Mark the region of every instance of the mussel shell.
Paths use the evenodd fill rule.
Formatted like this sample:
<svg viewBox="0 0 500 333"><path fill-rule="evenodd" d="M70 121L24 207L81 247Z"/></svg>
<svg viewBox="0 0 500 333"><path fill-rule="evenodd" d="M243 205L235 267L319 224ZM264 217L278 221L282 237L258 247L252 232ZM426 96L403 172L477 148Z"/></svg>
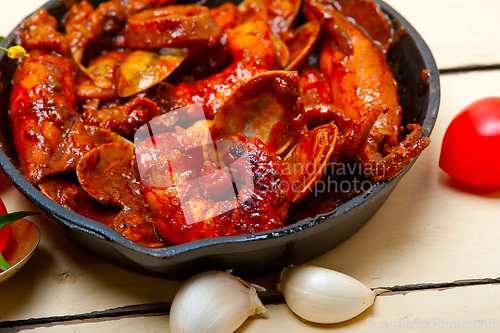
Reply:
<svg viewBox="0 0 500 333"><path fill-rule="evenodd" d="M118 67L115 75L117 92L119 97L128 97L144 91L152 87L167 78L173 71L179 67L188 54L186 50L182 49L167 49L166 53L158 54L160 53L139 50L131 52Z"/></svg>
<svg viewBox="0 0 500 333"><path fill-rule="evenodd" d="M63 206L77 213L86 217L100 222L110 227L113 227L114 221L118 212L107 206L101 204L89 195L81 186L60 178L54 177L48 177L39 184L40 191L53 200Z"/></svg>
<svg viewBox="0 0 500 333"><path fill-rule="evenodd" d="M124 198L127 192L129 179L128 174L133 173L130 170L132 162L134 158L134 146L126 143L112 142L100 146L88 152L79 162L76 171L78 179L83 189L91 196L103 204L108 205L117 205L124 206Z"/></svg>
<svg viewBox="0 0 500 333"><path fill-rule="evenodd" d="M301 99L302 93L300 78L296 72L282 71L269 71L248 79L235 89L217 113L212 123L211 132L213 140L228 140L241 133L249 137L257 137L268 146L271 151L279 155L289 148L293 147L300 137L305 126L303 104Z"/></svg>
<svg viewBox="0 0 500 333"><path fill-rule="evenodd" d="M320 34L320 24L316 21L310 21L297 28L294 32L294 37L288 44L289 49L290 53L290 61L284 70L299 70L306 61L309 56L313 51Z"/></svg>
<svg viewBox="0 0 500 333"><path fill-rule="evenodd" d="M304 133L295 147L288 154L283 161L286 168L291 177L291 181L294 194L292 198L292 203L297 203L306 196L309 192L324 175L326 166L331 161L337 150L338 129L332 122L315 128L312 131Z"/></svg>

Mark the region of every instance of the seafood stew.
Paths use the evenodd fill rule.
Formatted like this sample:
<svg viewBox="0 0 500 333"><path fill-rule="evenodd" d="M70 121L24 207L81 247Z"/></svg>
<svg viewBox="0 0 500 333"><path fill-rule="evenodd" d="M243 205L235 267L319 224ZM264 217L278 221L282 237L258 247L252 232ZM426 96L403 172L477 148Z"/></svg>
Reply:
<svg viewBox="0 0 500 333"><path fill-rule="evenodd" d="M248 142L244 140L252 139L249 141L253 141L252 147L256 147L259 146L264 148L266 151L270 151L270 155L278 157L278 161L287 161L287 165L294 165L293 163L306 163L310 161L307 158L305 162L302 159L310 152L313 147L317 150L313 156L320 157L314 162L316 166L321 166L327 164L334 159L339 159L340 163L344 161L355 161L353 162L361 161L361 158L364 158L367 163L370 163L374 157L373 152L377 152L377 154L388 156L391 149L390 147L386 147L391 143L385 139L383 144L377 143L376 134L370 134L370 131L365 128L371 128L374 123L380 118L379 115L381 114L386 116L389 112L383 107L374 108L373 112L368 116L363 116L362 112L360 117L359 121L350 123L352 116L348 119L343 119L339 116L338 111L339 106L335 105L329 105L329 103L323 103L324 105L320 105L321 103L314 104L309 102L314 100L314 98L306 98L304 95L299 98L296 98L297 102L293 102L293 98L286 98L287 103L292 103L288 106L281 109L285 109L284 110L281 115L277 115L280 120L279 122L282 123L284 119L297 119L307 125L307 127L304 126L301 130L299 125L296 127L300 130L289 130L285 132L281 132L278 136L274 135L268 137L271 139L266 139L266 134L259 133L255 134L255 131L245 132L245 129L241 130L241 124L236 124L229 126L229 133L224 133L224 131L227 131L227 126L222 126L218 125L221 124L225 125L235 117L230 115L232 114L234 107L232 109L231 105L238 105L243 104L250 107L244 109L247 110L252 110L252 113L245 112L244 116L246 120L247 119L251 119L251 121L262 120L262 118L269 119L269 116L263 117L259 114L260 110L254 111L257 109L250 106L254 103L251 99L247 98L245 99L246 96L253 96L253 94L258 94L258 87L261 87L263 82L268 82L270 87L274 86L278 83L284 85L286 89L281 89L288 94L294 95L293 90L300 91L300 85L305 86L302 82L304 77L309 78L314 81L315 80L314 75L319 75L316 73L314 73L315 68L309 68L305 71L307 75L298 76L289 72L284 72L279 69L274 71L275 66L287 66L282 64L277 64L272 61L265 60L265 62L263 63L262 60L258 60L257 64L267 64L265 65L269 68L265 71L257 74L253 76L245 81L245 85L237 85L231 92L230 96L226 97L225 101L219 105L217 103L213 104L208 103L207 107L204 107L206 118L210 119L213 118L213 123L211 129L211 133L214 138L221 138L231 140L232 138L237 142ZM107 117L100 117L99 112L102 111L101 114L105 114L109 110L114 108L118 109L118 108L122 107L122 110L129 110L133 108L140 110L142 110L142 114L146 114L146 117L151 117L151 114L155 114L154 106L145 99L149 98L145 96L137 96L138 101L134 106L134 102L129 103L133 105L127 106L127 103L117 106L110 105L113 107L95 108L92 104L87 108L79 107L85 111L80 110L80 114L84 114L88 111L88 117L82 116L84 124L84 128L79 130L83 133L84 131L88 136L92 138L92 135L95 137L99 137L99 147L91 149L90 151L94 150L94 155L99 152L99 156L108 155L110 154L106 153L102 154L98 151L108 150L111 154L118 154L119 158L117 159L111 159L114 161L123 159L126 156L130 156L130 153L119 153L122 151L130 151L129 147L131 143L126 139L132 139L131 132L137 130L139 124L134 124L133 123L131 127L123 126L124 122L115 127L108 126L109 122L104 121L100 121L96 123L92 123L92 119L102 119ZM89 156L85 157L81 157L76 166L78 177L78 181L75 181L75 178L67 177L56 178L56 181L53 176L46 176L48 180L43 180L37 185L41 188L47 192L54 191L60 191L60 189L72 188L79 183L83 185L86 183L93 184L94 188L98 188L103 186L97 185L96 181L86 182L85 174L94 173L97 171L94 166L94 169L89 169L88 165L92 165L92 163L89 164L93 157L89 153ZM104 221L100 221L107 225L114 224L115 229L119 230L114 222L119 214L124 215L123 212L129 212L132 210L136 215L140 216L144 213L137 213L137 207L140 207L142 205L135 203L130 205L130 201L128 198L125 203L122 199L122 201L118 201L114 200L112 204L116 207L112 210L106 210L106 214L96 214L94 211L93 216L102 216ZM289 211L293 213L294 207L301 207L300 205L304 203L307 197L307 194L305 199L303 195L305 193L310 189L306 186L314 186L316 179L309 180L310 174L305 175L297 174L292 174L288 177L294 177L294 179L300 180L292 184L299 184L300 190L294 190L294 195L289 199L285 199L290 201L292 207ZM420 138L423 130L417 126L413 127L411 126L408 128L413 129L412 135L406 137L409 138L407 142L403 144L403 148L408 147L414 147L414 152L410 149L404 151L400 153L396 152L392 154L399 158L403 155L408 155L413 157L417 155L421 150L428 142L425 140ZM181 107L184 99L190 104L191 104L190 96L186 97L186 92L190 91L185 87L189 85L192 90L192 86L197 84L196 81L193 83L180 82L170 91L175 96L181 96L174 102L175 108ZM363 139L360 140L358 136L352 134L355 130L357 134L358 133L364 133L365 138L371 137L373 144L378 146L376 148L364 153L362 156L358 155L357 156L358 152L362 152L364 147L369 145L363 145L358 141L363 141ZM379 186L385 187L384 182L378 184L378 181L385 181L388 183L392 182L387 180L397 175L398 179L402 174L398 175L398 174L405 165L403 165L398 169L390 176L385 179L372 179L372 184L374 184L373 190L366 193L369 195L374 194ZM332 211L334 213L336 212L331 210L339 207L339 205L349 199L351 199L346 196L343 197L339 196L333 200L328 201L334 203L334 205L329 207L323 211L317 210L318 213L331 213L325 215L331 215ZM166 245L162 236L155 241L151 242L148 240L142 245L157 246L162 247ZM207 76L207 78L203 78L197 81L202 81L208 79L217 79L217 74L224 72L229 73L226 69L231 67L234 62L237 62L236 58L233 54L233 63L231 64L220 72L212 75ZM265 25L262 25L260 20L255 20L258 23L252 22L253 27L252 28L260 32L266 30ZM95 127L102 128L106 128L107 125L108 127L107 129L118 135L111 134L107 132L102 139L103 133L95 134L97 130L96 131ZM153 188L152 190L148 190L146 185L144 183L141 185L143 191L147 193L156 193L152 197L158 196L157 189L159 188ZM291 109L299 109L298 114L302 114L302 118L300 115L295 117L287 116L286 112ZM285 230L282 228L289 228L282 225L277 225L278 229L276 233L272 233L273 237L282 234L287 234L288 232L283 233L279 230ZM103 83L101 82L95 82L91 80L87 77L83 83L87 86L93 84L96 86ZM262 54L269 54L269 49L273 52L277 52L278 47L274 47L265 49L264 47ZM285 39L291 35L285 31L281 31L275 33ZM238 27L231 29L234 34L245 33L245 29L238 30L237 31ZM78 189L71 189L71 192L78 196L82 193L81 195L85 194ZM276 101L272 100L269 105L282 105L285 103L282 101ZM271 100L270 98L275 96L277 94L269 93L263 97L266 100ZM307 5L314 9L314 6L319 6L322 4L311 2ZM176 160L172 153L167 159L168 163L172 163L172 159ZM88 66L86 69L90 69L93 65L84 61L82 65ZM146 206L155 207L155 201L151 201L146 204ZM177 131L178 132L167 132L173 135L181 136L180 135L181 132ZM326 142L322 149L322 145L319 146L313 142ZM304 224L299 222L300 226L297 226L297 230L303 229ZM242 133L246 134L238 140L234 139L236 137ZM143 221L146 221L152 214L146 213L147 217L142 218ZM138 233L132 233L135 235L127 238L134 240L134 237L141 233L142 231ZM207 242L204 244L213 244L217 243L217 240ZM333 149L325 149L328 147L343 147L345 148ZM321 18L317 20L321 25L325 25L327 23L321 22ZM162 203L160 200L160 208L156 208L160 213L162 210L161 205ZM87 193L91 193L92 189L87 189L83 192ZM81 103L82 97L77 97L78 102L76 103ZM278 140L273 140L273 138L285 138L282 141ZM363 176L367 179L370 176L363 172ZM312 115L307 116L307 112L312 110ZM321 117L315 116L313 112L319 113ZM281 205L276 206L282 208L288 205L279 204ZM244 40L244 38L235 38L236 41ZM272 127L273 124L269 125L274 130L280 130L275 128L277 126ZM427 131L427 136L430 131L429 127L424 129ZM314 205L310 199L307 205ZM324 176L324 171L319 172L320 176ZM383 156L375 156L375 158L379 159L383 158ZM305 104L306 101L308 101L309 105L300 105L301 103ZM175 240L171 243L183 243L184 241L177 242ZM253 237L244 237L240 239L249 239ZM255 29L255 25L262 26L257 29ZM256 66L252 69L258 70L259 66ZM389 165L387 169L391 170L392 165ZM285 194L284 198L288 198L289 194ZM314 217L315 213L314 213L307 217ZM313 82L308 85L310 86L314 86L314 82ZM341 52L350 52L347 50L341 50ZM287 181L282 179L281 183L285 183ZM289 218L286 223L290 223L291 219ZM151 232L146 232L145 235L149 234L152 235ZM112 52L110 52L105 55L112 55ZM252 83L258 80L259 84ZM298 52L289 52L292 54L296 54ZM120 227L124 225L123 223L119 223ZM132 228L128 227L124 229L130 230ZM314 124L309 127L309 122ZM326 44L331 45L331 43L322 42ZM92 139L94 144L96 143L95 139ZM68 163L62 163L67 167ZM148 238L148 236L144 236L144 240ZM259 239L259 236L257 236L253 239ZM167 87L164 89L168 91L169 87ZM290 133L286 134L289 139L286 138L285 133ZM196 75L201 75L199 71ZM324 111L327 110L326 117ZM135 117L135 119L139 119L141 117ZM260 142L256 145L256 140ZM301 221L301 217L296 219ZM331 56L330 51L327 55ZM387 151L382 152L383 148ZM183 159L180 156L179 161ZM280 173L276 171L272 171L275 173ZM301 191L305 188L307 191ZM156 217L161 215L162 214L157 214ZM138 241L138 243L141 244L141 240ZM236 68L241 65L237 64ZM408 158L408 162L407 164L411 161ZM164 103L161 107L165 107ZM156 104L157 109L160 108ZM344 124L344 128L340 127ZM220 130L220 126L224 129ZM89 132L93 132L93 134L87 133ZM393 161L392 157L391 159L386 159ZM79 212L84 215L86 213ZM108 217L104 217L107 213ZM126 234L126 232L122 232L122 234ZM104 87L103 91L107 90ZM312 175L313 179L316 176ZM108 199L103 199L104 202ZM283 213L278 214L283 216ZM122 56L119 54L118 58ZM266 56L270 59L272 57ZM321 108L317 107L319 104ZM113 182L117 184L120 182ZM96 206L101 207L100 204ZM398 146L393 144L394 147ZM152 223L158 223L156 220L155 222ZM312 20L311 20L311 22L316 22ZM270 31L274 31L271 28ZM105 61L110 59L104 59ZM318 62L321 64L321 60ZM307 74L309 71L311 74ZM187 117L190 117L189 113ZM274 113L273 116L277 116ZM40 184L44 184L41 187ZM48 187L51 190L47 190ZM101 194L99 197L103 197ZM304 210L303 208L298 210ZM153 213L155 209L152 209ZM265 58L259 58L262 59L267 59ZM83 154L86 156L87 153ZM148 195L144 196L147 198ZM315 10L310 10L313 12ZM306 86L308 83L306 81ZM177 88L180 86L182 88ZM337 117L336 119L332 117ZM89 129L91 126L91 131ZM120 163L115 163L118 165ZM78 171L79 168L81 172ZM84 188L86 186L81 186ZM189 241L193 239L188 239ZM237 30L235 33L234 30ZM300 68L299 71L302 71ZM37 181L39 180L36 180L35 185ZM127 225L131 226L132 224ZM98 65L95 67L99 67ZM348 126L352 124L352 126ZM339 144L337 145L337 141ZM260 153L257 155L261 155ZM170 56L169 54L166 55ZM105 92L108 93L109 91ZM272 227L275 228L276 226ZM289 215L290 218L290 212Z"/></svg>

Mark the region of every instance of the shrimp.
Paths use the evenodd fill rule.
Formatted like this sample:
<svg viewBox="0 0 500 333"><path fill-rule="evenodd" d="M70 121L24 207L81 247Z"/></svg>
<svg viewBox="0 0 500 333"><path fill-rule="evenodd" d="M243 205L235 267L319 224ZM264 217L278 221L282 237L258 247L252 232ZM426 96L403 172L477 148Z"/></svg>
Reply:
<svg viewBox="0 0 500 333"><path fill-rule="evenodd" d="M342 149L344 161L355 160L361 162L366 176L375 181L387 180L395 176L429 145L431 139L423 137L423 129L418 125L412 124L407 127L412 133L401 142L403 129L402 124L402 108L399 102L398 85L386 60L384 50L358 27L348 21L337 8L335 0L305 0L306 14L311 18L315 18L322 22L330 35L323 40L320 56L320 67L331 88L332 104L345 112L345 118L350 119L350 128L341 130L345 139L349 135L350 138Z"/></svg>
<svg viewBox="0 0 500 333"><path fill-rule="evenodd" d="M10 101L10 116L16 149L18 153L21 170L31 183L36 184L49 175L74 169L76 160L95 146L93 141L85 132L77 121L78 109L74 94L75 85L72 74L72 63L67 56L67 45L62 34L55 30L56 20L44 10L40 10L24 23L21 34L21 39L25 45L29 45L30 56L22 60L14 75L12 91ZM52 42L45 42L39 38L47 34L55 34Z"/></svg>
<svg viewBox="0 0 500 333"><path fill-rule="evenodd" d="M273 44L271 40L269 27L263 22L257 21L240 25L233 29L226 30L228 40L227 44L233 57L233 63L222 71L207 78L196 82L191 85L183 83L178 84L173 92L175 102L171 109L175 109L192 104L202 104L207 118L211 120L237 86L248 79L271 68L274 58L274 51Z"/></svg>
<svg viewBox="0 0 500 333"><path fill-rule="evenodd" d="M201 147L192 147L183 153L177 150L161 157L157 164L150 168L143 178L142 188L148 203L156 218L156 229L163 238L175 245L203 238L239 235L258 232L282 227L286 218L292 194L288 176L283 173L281 161L257 138L249 138L241 133L224 152L219 151L222 161L236 171L244 184L234 200L215 201L204 193L200 184L200 176L203 176L202 169L206 164ZM221 185L223 189L233 190L231 186Z"/></svg>

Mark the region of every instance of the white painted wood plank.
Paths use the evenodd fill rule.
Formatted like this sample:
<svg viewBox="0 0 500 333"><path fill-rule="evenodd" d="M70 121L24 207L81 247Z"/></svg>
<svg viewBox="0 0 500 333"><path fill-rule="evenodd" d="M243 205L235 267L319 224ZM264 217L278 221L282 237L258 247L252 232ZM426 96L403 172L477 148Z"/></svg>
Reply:
<svg viewBox="0 0 500 333"><path fill-rule="evenodd" d="M17 1L2 0L0 3L0 36L6 37L24 18L39 8L47 2L47 0L15 0Z"/></svg>
<svg viewBox="0 0 500 333"><path fill-rule="evenodd" d="M322 325L306 323L293 314L285 304L268 305L266 314L250 317L235 333L287 332L294 333L339 332L355 332L359 333L379 331L386 332L438 332L442 333L466 330L474 332L500 332L500 321L498 300L500 296L500 285L484 285L464 287L442 290L430 290L378 297L373 306L357 317L343 323L328 325ZM100 333L109 332L132 333L138 332L145 333L169 333L169 319L168 315L130 318L126 318L90 323L76 323L72 325L59 325L34 329L28 328L19 332L45 333L88 332Z"/></svg>
<svg viewBox="0 0 500 333"><path fill-rule="evenodd" d="M478 0L474 1L460 0L447 1L425 0L416 1L412 0L386 0L386 2L408 20L421 35L430 48L440 69L444 69L472 65L487 65L500 63L500 23L498 16L500 2L496 0Z"/></svg>

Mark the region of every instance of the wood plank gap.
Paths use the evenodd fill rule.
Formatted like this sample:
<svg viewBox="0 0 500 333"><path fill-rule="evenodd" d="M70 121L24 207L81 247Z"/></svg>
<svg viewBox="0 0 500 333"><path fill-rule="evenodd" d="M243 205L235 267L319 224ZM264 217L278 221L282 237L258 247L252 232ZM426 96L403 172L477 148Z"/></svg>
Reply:
<svg viewBox="0 0 500 333"><path fill-rule="evenodd" d="M169 313L171 304L169 303L163 303L158 303L133 305L81 314L35 318L0 322L0 333L17 332L20 327L28 327L32 328L38 326L42 326L62 324L72 321L94 321L97 319L108 319L121 317L152 315L163 315Z"/></svg>
<svg viewBox="0 0 500 333"><path fill-rule="evenodd" d="M500 284L500 277L497 278L472 279L468 280L457 280L452 282L432 283L411 284L407 285L398 285L390 287L386 287L374 288L375 289L387 289L391 291L391 293L384 293L379 296L383 295L388 296L394 293L403 293L416 291L451 288L460 287L480 285L495 284Z"/></svg>
<svg viewBox="0 0 500 333"><path fill-rule="evenodd" d="M26 329L33 329L37 327L49 327L59 325L75 324L75 322L96 322L123 318L124 317L129 317L159 315L168 315L170 311L171 303L157 303L133 305L82 314L36 318L0 322L0 333L14 333ZM430 290L441 290L450 288L492 284L500 284L500 277L496 278L473 279L465 280L458 280L451 282L414 284L375 288L373 289L386 289L390 291L379 296L390 296L404 294L410 292ZM273 295L271 296L264 296L260 298L264 305L285 303L285 301L282 295Z"/></svg>
<svg viewBox="0 0 500 333"><path fill-rule="evenodd" d="M23 332L27 330L31 330L39 328L46 328L58 326L72 326L82 324L91 324L95 323L106 322L123 319L125 318L130 319L128 318L142 317L165 316L165 313L153 313L151 314L139 314L119 316L107 317L102 317L90 319L79 319L64 321L49 322L47 323L23 325L6 328L0 328L0 333L16 333Z"/></svg>
<svg viewBox="0 0 500 333"><path fill-rule="evenodd" d="M500 69L500 64L495 64L491 65L473 65L457 67L453 68L441 69L439 70L440 74L446 74L463 73L475 71L480 71L493 70Z"/></svg>

